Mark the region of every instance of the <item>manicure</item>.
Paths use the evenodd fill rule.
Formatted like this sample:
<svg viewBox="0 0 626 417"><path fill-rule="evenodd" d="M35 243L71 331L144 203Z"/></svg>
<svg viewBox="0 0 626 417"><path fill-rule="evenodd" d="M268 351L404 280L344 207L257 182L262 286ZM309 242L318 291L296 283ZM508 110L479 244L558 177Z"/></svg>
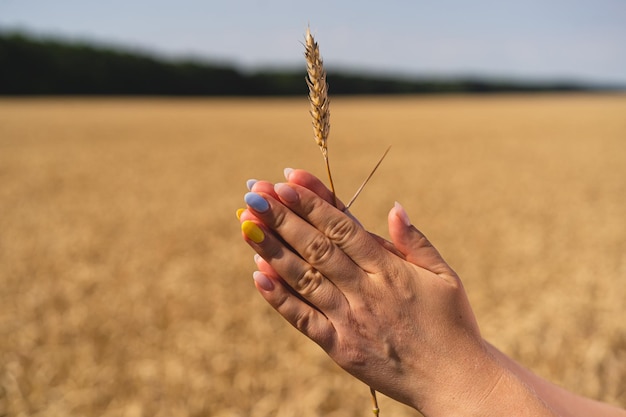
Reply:
<svg viewBox="0 0 626 417"><path fill-rule="evenodd" d="M246 204L256 211L260 213L267 211L270 207L268 201L258 194L253 192L248 192L244 197Z"/></svg>
<svg viewBox="0 0 626 417"><path fill-rule="evenodd" d="M259 271L255 271L253 274L253 279L259 287L265 291L270 291L274 289L274 285L272 281L264 274Z"/></svg>
<svg viewBox="0 0 626 417"><path fill-rule="evenodd" d="M246 186L249 191L251 191L255 183L259 181L255 179L248 179L246 182Z"/></svg>
<svg viewBox="0 0 626 417"><path fill-rule="evenodd" d="M296 203L299 198L297 192L290 186L284 183L278 183L273 187L278 196L284 201L288 203Z"/></svg>
<svg viewBox="0 0 626 417"><path fill-rule="evenodd" d="M241 219L241 216L245 210L244 208L240 208L236 211L236 215L238 219Z"/></svg>
<svg viewBox="0 0 626 417"><path fill-rule="evenodd" d="M291 168L285 168L283 173L286 180L289 181L289 178L291 174L294 170Z"/></svg>
<svg viewBox="0 0 626 417"><path fill-rule="evenodd" d="M253 242L258 244L264 241L265 235L261 228L252 221L246 220L241 225L241 229L245 236Z"/></svg>
<svg viewBox="0 0 626 417"><path fill-rule="evenodd" d="M396 214L398 217L407 227L411 225L411 222L407 213L405 209L397 202L395 202L394 205L395 211L396 209Z"/></svg>

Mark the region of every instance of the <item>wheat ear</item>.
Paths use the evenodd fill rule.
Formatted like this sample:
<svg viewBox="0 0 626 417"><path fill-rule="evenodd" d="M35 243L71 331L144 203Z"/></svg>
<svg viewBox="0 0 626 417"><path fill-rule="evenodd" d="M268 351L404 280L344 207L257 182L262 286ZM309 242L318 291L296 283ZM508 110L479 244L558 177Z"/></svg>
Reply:
<svg viewBox="0 0 626 417"><path fill-rule="evenodd" d="M307 27L305 42L305 56L307 64L307 75L306 80L309 90L310 112L312 119L314 138L322 153L325 163L335 206L337 205L337 201L336 194L330 168L328 153L328 139L330 128L330 116L328 90L328 85L326 79L326 72L323 66L323 61L320 55L319 47Z"/></svg>

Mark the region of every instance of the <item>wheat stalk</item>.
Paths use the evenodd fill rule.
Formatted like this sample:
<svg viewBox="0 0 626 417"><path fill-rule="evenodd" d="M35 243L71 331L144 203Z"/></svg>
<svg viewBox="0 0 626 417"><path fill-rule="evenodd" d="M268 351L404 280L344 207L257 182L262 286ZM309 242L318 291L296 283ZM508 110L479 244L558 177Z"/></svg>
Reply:
<svg viewBox="0 0 626 417"><path fill-rule="evenodd" d="M335 206L337 206L337 198L331 173L328 155L328 139L330 128L330 116L328 90L328 84L326 80L326 72L323 66L323 62L319 50L319 46L311 34L309 28L307 28L305 39L305 54L307 65L307 74L306 81L309 89L310 113L312 117L312 122L315 140L321 151L324 159ZM378 167L390 149L387 149L373 170L366 179L356 193L346 208L350 206L358 196ZM373 414L378 417L380 412L376 395L376 391L370 387L370 392L373 405Z"/></svg>
<svg viewBox="0 0 626 417"><path fill-rule="evenodd" d="M328 85L326 79L326 72L323 66L323 61L320 55L319 47L310 32L308 27L305 39L305 56L307 64L307 71L306 82L309 89L310 113L312 117L312 122L314 134L314 138L322 153L325 163L335 206L337 205L337 201L336 194L330 168L328 153L328 138L330 130L330 114L328 92Z"/></svg>
<svg viewBox="0 0 626 417"><path fill-rule="evenodd" d="M352 198L346 205L346 209L349 209L369 181L380 165L392 147L390 145L385 151L376 164L370 173L363 182L356 192Z"/></svg>

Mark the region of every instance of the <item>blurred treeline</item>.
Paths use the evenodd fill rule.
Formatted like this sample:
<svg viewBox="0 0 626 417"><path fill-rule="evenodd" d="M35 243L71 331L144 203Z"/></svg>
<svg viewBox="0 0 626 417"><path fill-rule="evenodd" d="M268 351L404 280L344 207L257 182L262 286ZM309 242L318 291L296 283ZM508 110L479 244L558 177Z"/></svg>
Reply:
<svg viewBox="0 0 626 417"><path fill-rule="evenodd" d="M185 96L282 96L306 94L307 88L304 79L304 60L301 70L272 70L249 73L240 71L233 66L196 60L173 61L156 57L151 54L89 44L33 37L23 33L0 32L0 95L162 95ZM329 70L328 80L333 94L402 94L572 91L589 90L586 86L573 83L532 83L476 79L461 79L395 78L391 76L369 76L361 74Z"/></svg>

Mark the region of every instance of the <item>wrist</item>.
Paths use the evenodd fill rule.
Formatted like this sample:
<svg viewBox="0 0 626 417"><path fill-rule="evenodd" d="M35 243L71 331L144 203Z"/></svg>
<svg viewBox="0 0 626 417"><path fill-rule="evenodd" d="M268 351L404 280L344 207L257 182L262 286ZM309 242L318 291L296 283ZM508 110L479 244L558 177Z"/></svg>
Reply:
<svg viewBox="0 0 626 417"><path fill-rule="evenodd" d="M557 416L544 403L529 386L522 381L491 353L487 344L483 342L478 348L462 357L458 357L446 364L444 372L439 372L438 382L434 384L426 391L428 395L423 397L416 408L427 417L481 416L479 417L514 415L520 417Z"/></svg>

